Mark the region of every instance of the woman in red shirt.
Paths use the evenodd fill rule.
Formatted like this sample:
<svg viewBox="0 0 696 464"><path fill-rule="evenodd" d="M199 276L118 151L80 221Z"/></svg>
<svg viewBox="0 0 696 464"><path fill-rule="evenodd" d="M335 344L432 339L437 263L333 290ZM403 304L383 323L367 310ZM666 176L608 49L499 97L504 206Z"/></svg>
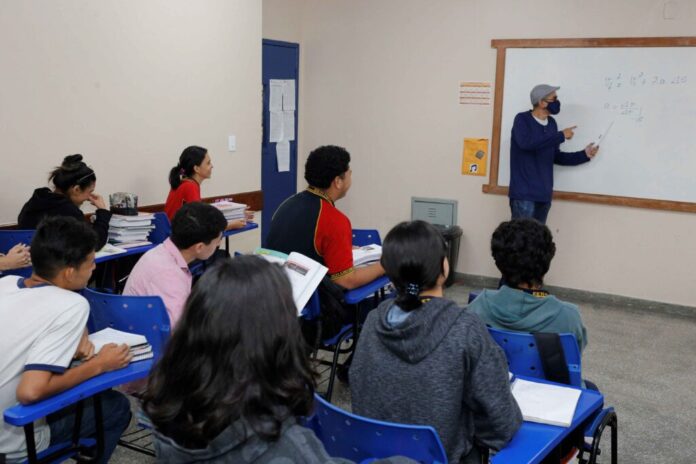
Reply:
<svg viewBox="0 0 696 464"><path fill-rule="evenodd" d="M197 146L189 146L180 154L179 163L170 170L169 181L171 188L166 201L164 210L170 221L171 221L178 210L186 203L201 201L200 184L211 177L213 166L207 149ZM247 220L253 219L253 215L247 213L247 218L228 222L227 230L245 227Z"/></svg>

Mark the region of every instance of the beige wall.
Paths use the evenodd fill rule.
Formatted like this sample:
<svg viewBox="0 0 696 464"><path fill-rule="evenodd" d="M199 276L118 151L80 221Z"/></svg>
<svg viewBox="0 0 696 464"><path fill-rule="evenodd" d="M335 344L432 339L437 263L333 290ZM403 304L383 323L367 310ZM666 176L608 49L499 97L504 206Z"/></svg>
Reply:
<svg viewBox="0 0 696 464"><path fill-rule="evenodd" d="M377 226L384 234L393 224L409 217L411 196L424 196L459 199L459 222L465 231L457 271L488 276L498 275L487 249L490 235L498 223L510 216L506 197L481 194L485 179L461 176L459 171L463 137L491 137L493 108L460 106L456 100L459 80L495 80L495 52L490 47L490 39L550 37L624 37L693 35L696 30L696 1L676 0L677 20L663 20L664 1L642 0L583 1L457 0L298 0L292 1L264 0L264 37L301 43L300 165L309 149L330 142L346 146L353 153L353 190L339 205L351 217L354 227ZM696 230L696 215L555 201L549 221L559 249L547 279L549 284L686 305L696 305L692 265L696 260L696 248L691 237ZM283 16L290 18L286 23L278 19Z"/></svg>
<svg viewBox="0 0 696 464"><path fill-rule="evenodd" d="M260 189L261 93L261 2L257 0L97 0L5 0L0 7L0 139L3 143L0 176L0 224L16 222L17 213L34 188L45 185L48 172L68 154L81 152L97 174L97 191L105 195L115 191L137 192L142 204L164 203L168 191L167 174L186 145L197 144L209 148L214 164L213 178L202 185L203 196ZM227 152L227 136L237 135L237 152Z"/></svg>

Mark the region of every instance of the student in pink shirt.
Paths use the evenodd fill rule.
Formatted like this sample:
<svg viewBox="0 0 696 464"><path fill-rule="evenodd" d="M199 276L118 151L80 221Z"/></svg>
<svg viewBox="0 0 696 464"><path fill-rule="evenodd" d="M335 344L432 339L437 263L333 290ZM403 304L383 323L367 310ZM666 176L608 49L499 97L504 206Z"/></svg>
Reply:
<svg viewBox="0 0 696 464"><path fill-rule="evenodd" d="M216 208L208 204L200 202L192 202L184 205L178 210L172 221L172 234L168 239L142 256L133 269L127 281L123 294L139 296L158 296L162 298L170 319L170 323L173 329L181 315L192 286L192 275L188 266L192 261L208 259L218 247L227 224L223 214Z"/></svg>

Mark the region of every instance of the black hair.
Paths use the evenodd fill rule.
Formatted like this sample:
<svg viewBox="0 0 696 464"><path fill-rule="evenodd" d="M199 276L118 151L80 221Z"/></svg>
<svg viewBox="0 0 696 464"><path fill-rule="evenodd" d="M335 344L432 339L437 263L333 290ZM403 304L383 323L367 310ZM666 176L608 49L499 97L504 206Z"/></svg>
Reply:
<svg viewBox="0 0 696 464"><path fill-rule="evenodd" d="M179 163L170 170L169 177L169 181L170 185L173 190L177 189L181 185L182 178L187 177L189 178L193 176L195 167L200 165L203 162L208 151L207 149L199 146L189 146L183 150L179 158Z"/></svg>
<svg viewBox="0 0 696 464"><path fill-rule="evenodd" d="M434 287L437 283L438 278L444 273L444 261L447 255L447 246L441 233L432 225L423 221L418 220L396 224L387 235L383 244L381 263L397 291L396 304L406 312L421 307L420 292Z"/></svg>
<svg viewBox="0 0 696 464"><path fill-rule="evenodd" d="M75 268L79 267L96 248L98 239L96 232L84 221L78 220L72 217L55 216L45 218L38 226L31 243L30 254L34 273L44 279L53 279L62 269L70 267Z"/></svg>
<svg viewBox="0 0 696 464"><path fill-rule="evenodd" d="M83 162L83 156L80 154L74 154L65 157L61 165L55 168L50 174L48 180L53 183L58 190L65 193L73 186L78 186L82 191L96 182L96 176L94 170L90 168L87 164Z"/></svg>
<svg viewBox="0 0 696 464"><path fill-rule="evenodd" d="M337 146L328 145L319 147L312 151L307 158L305 165L305 172L304 176L309 185L315 187L322 189L328 188L337 176L342 176L349 170L350 158L349 152L345 148Z"/></svg>
<svg viewBox="0 0 696 464"><path fill-rule="evenodd" d="M192 291L180 321L150 377L143 407L158 431L182 446L195 449L204 448L229 425L242 418L262 440L273 441L279 437L282 422L292 416L307 416L313 407L314 377L301 333L289 281L281 267L256 256L249 255L222 260L204 273Z"/></svg>
<svg viewBox="0 0 696 464"><path fill-rule="evenodd" d="M556 250L552 235L547 226L534 219L522 218L501 223L493 233L491 241L491 251L497 267L500 271L506 284L516 289L520 284L535 285L542 285L544 276L548 271Z"/></svg>
<svg viewBox="0 0 696 464"><path fill-rule="evenodd" d="M185 249L197 243L201 242L208 244L222 233L227 228L227 222L223 214L220 210L209 204L201 202L192 202L183 205L176 213L172 221L172 228L171 239L175 246L180 249Z"/></svg>

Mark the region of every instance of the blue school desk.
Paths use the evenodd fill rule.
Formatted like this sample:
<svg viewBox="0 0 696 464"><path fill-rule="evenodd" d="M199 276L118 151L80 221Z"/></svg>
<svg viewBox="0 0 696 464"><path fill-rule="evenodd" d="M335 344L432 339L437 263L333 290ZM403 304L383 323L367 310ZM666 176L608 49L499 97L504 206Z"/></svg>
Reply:
<svg viewBox="0 0 696 464"><path fill-rule="evenodd" d="M364 300L364 299L377 292L390 283L388 276L382 276L360 287L345 292L344 297L346 303L352 305L357 304Z"/></svg>
<svg viewBox="0 0 696 464"><path fill-rule="evenodd" d="M259 227L257 223L252 222L248 222L243 228L231 230L227 230L223 232L223 236L225 239L225 248L229 254L230 247L229 249L229 237L240 233L255 229Z"/></svg>
<svg viewBox="0 0 696 464"><path fill-rule="evenodd" d="M61 393L30 405L18 405L4 411L4 419L6 423L16 426L23 426L28 423L35 421L57 411L76 403L80 400L87 398L113 387L147 377L154 364L154 359L134 362L121 369L105 373L92 378Z"/></svg>
<svg viewBox="0 0 696 464"><path fill-rule="evenodd" d="M602 408L604 399L602 394L594 390L581 389L582 393L578 402L573 420L570 427L561 427L525 421L508 445L491 458L491 462L495 464L525 463L534 464L539 463L545 457L566 437L575 430L593 413ZM526 380L536 382L553 384L555 383L533 378L515 376Z"/></svg>

